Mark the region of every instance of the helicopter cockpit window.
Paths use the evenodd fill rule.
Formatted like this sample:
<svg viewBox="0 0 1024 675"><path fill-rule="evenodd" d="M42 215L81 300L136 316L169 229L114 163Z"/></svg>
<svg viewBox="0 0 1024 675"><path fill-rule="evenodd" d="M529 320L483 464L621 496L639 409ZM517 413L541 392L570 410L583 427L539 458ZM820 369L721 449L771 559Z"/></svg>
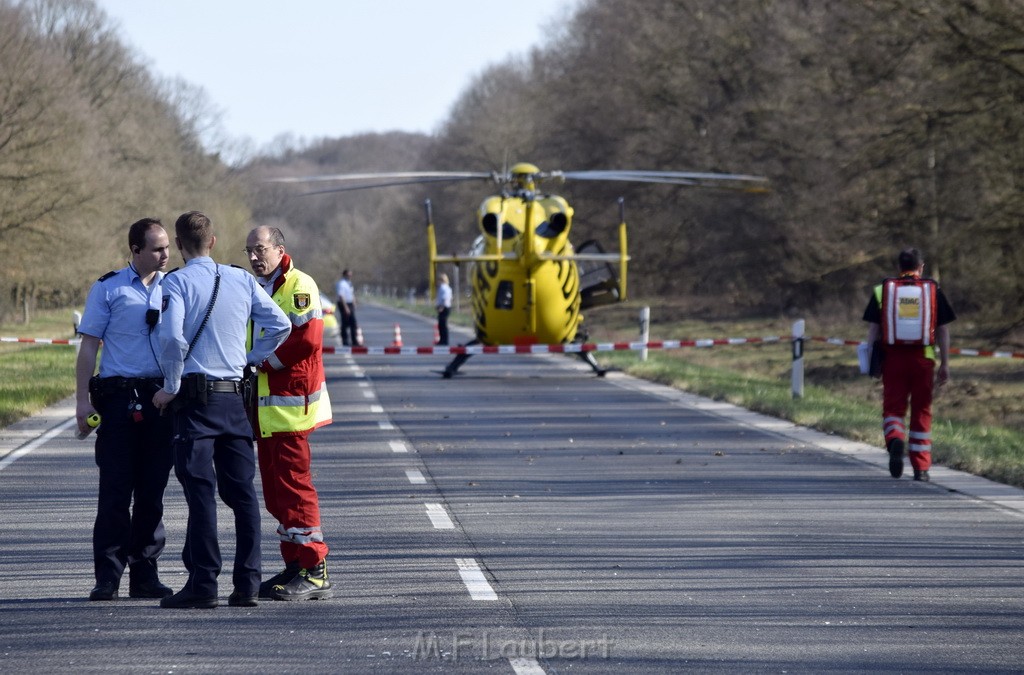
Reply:
<svg viewBox="0 0 1024 675"><path fill-rule="evenodd" d="M497 226L498 216L494 213L487 213L482 219L481 223L484 231L490 236L497 237ZM510 240L518 236L519 232L510 224L507 222L502 225L502 231L501 235L503 240Z"/></svg>
<svg viewBox="0 0 1024 675"><path fill-rule="evenodd" d="M498 285L495 297L495 309L512 309L513 305L513 282L507 281L500 281Z"/></svg>
<svg viewBox="0 0 1024 675"><path fill-rule="evenodd" d="M545 221L539 225L535 231L537 235L546 238L554 238L561 234L565 229L568 223L568 220L565 214L561 212L556 212L550 216L549 220Z"/></svg>

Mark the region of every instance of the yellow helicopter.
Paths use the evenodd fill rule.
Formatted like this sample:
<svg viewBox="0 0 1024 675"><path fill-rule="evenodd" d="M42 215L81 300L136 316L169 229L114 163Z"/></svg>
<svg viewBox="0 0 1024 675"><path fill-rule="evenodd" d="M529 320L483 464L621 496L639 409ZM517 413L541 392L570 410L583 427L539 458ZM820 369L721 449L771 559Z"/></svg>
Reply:
<svg viewBox="0 0 1024 675"><path fill-rule="evenodd" d="M474 315L476 338L467 344L494 345L564 344L578 340L584 309L626 300L628 252L623 200L619 199L618 253L604 253L595 242L586 242L577 252L569 240L574 210L563 197L537 191L538 182L546 179L633 181L766 192L769 185L764 177L733 174L656 171L542 171L531 163L517 163L504 173L460 172L420 172L353 174L269 179L274 182L306 183L324 181L355 182L359 184L314 191L305 194L318 194L417 183L486 179L502 186L500 194L487 197L478 208L477 222L481 232L468 255L438 255L430 201L426 202L430 297L434 297L438 265L471 263L471 303ZM441 374L450 379L471 355L458 353ZM599 376L605 374L590 352L578 352Z"/></svg>

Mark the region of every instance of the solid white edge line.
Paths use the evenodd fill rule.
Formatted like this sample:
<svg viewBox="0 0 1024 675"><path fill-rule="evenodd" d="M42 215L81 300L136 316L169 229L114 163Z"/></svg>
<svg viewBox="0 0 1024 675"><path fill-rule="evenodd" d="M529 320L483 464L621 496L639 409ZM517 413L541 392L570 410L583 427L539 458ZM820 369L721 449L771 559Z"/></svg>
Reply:
<svg viewBox="0 0 1024 675"><path fill-rule="evenodd" d="M499 598L496 593L487 581L482 571L476 561L472 559L464 559L456 558L455 561L457 565L460 576L470 595L471 599L481 601L495 601Z"/></svg>
<svg viewBox="0 0 1024 675"><path fill-rule="evenodd" d="M425 503L427 515L435 529L455 529L455 526L444 507L438 503Z"/></svg>
<svg viewBox="0 0 1024 675"><path fill-rule="evenodd" d="M77 424L76 418L71 418L44 433L34 440L11 452L0 460L0 472L21 457L28 454L72 426Z"/></svg>
<svg viewBox="0 0 1024 675"><path fill-rule="evenodd" d="M410 470L406 470L405 473L408 479L411 484L426 484L426 479L419 470L415 469Z"/></svg>
<svg viewBox="0 0 1024 675"><path fill-rule="evenodd" d="M620 374L616 374L606 380L622 388L647 393L684 407L704 411L740 424L859 461L883 469L887 469L888 455L880 446L851 440L803 427L789 421L754 412L732 404L714 401L663 385ZM941 466L933 465L929 472L932 480L926 485L932 488L945 489L978 501L998 506L1018 519L1024 517L1024 489L995 482L975 475Z"/></svg>

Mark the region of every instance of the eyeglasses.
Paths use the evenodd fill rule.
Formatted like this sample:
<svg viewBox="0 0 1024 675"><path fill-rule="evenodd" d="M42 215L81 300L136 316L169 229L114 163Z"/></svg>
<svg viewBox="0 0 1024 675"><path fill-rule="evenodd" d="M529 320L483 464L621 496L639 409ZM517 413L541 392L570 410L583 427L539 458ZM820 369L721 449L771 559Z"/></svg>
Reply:
<svg viewBox="0 0 1024 675"><path fill-rule="evenodd" d="M255 253L256 255L261 257L269 251L273 247L262 246L264 245L259 245L255 247L245 247L243 250L246 255L251 255Z"/></svg>

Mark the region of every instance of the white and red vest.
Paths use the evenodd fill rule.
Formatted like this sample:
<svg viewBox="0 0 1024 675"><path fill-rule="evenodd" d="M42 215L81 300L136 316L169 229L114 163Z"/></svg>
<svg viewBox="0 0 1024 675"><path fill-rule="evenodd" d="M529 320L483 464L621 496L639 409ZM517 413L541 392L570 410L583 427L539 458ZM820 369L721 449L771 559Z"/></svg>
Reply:
<svg viewBox="0 0 1024 675"><path fill-rule="evenodd" d="M881 311L881 339L884 344L929 347L934 345L937 322L937 284L932 280L909 276L897 278L890 278L883 281L878 298Z"/></svg>

